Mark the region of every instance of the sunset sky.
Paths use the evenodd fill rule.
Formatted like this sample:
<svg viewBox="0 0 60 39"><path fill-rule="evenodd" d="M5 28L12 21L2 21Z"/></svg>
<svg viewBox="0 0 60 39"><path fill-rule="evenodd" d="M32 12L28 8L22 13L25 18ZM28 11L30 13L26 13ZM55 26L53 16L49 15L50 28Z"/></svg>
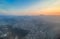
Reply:
<svg viewBox="0 0 60 39"><path fill-rule="evenodd" d="M47 15L60 15L60 0L0 0L0 14L11 15L38 15L42 14Z"/></svg>

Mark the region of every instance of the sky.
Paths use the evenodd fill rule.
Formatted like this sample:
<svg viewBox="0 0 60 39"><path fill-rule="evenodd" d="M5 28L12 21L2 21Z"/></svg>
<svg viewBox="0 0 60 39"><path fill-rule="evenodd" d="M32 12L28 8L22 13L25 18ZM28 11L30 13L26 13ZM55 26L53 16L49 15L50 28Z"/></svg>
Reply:
<svg viewBox="0 0 60 39"><path fill-rule="evenodd" d="M60 15L60 0L0 0L0 14L11 15L38 15L42 14L47 15Z"/></svg>

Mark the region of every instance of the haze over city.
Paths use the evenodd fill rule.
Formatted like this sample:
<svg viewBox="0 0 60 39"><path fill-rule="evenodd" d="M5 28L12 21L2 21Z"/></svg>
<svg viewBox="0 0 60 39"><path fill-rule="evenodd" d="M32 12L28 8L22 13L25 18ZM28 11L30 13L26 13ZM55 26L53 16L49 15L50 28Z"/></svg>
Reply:
<svg viewBox="0 0 60 39"><path fill-rule="evenodd" d="M60 39L60 0L0 0L0 39Z"/></svg>

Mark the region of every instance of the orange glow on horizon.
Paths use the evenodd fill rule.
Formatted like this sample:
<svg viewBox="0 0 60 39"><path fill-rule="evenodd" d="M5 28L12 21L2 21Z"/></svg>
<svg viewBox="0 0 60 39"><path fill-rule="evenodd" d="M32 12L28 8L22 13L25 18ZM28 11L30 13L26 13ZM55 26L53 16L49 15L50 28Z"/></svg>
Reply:
<svg viewBox="0 0 60 39"><path fill-rule="evenodd" d="M51 7L41 10L40 14L41 13L45 15L60 15L60 7Z"/></svg>

